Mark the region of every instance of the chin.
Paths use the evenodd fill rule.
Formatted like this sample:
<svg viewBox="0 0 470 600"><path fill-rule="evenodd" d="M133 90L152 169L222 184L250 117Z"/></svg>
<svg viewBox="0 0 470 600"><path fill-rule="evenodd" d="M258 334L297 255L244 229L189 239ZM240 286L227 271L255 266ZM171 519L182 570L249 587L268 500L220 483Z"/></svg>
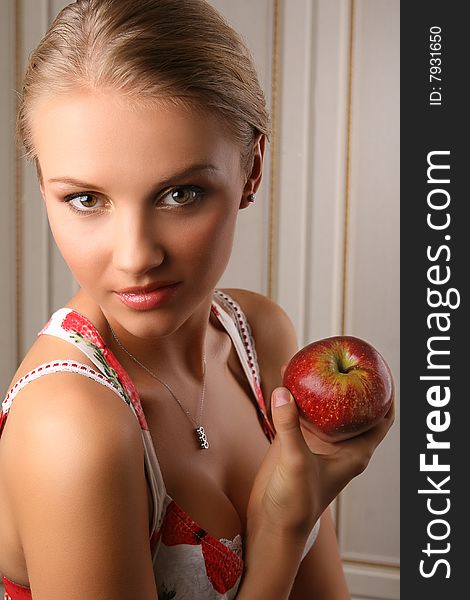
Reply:
<svg viewBox="0 0 470 600"><path fill-rule="evenodd" d="M204 318L209 317L210 306L212 298L212 291L206 296L198 300L194 299L193 303L189 305L183 301L181 296L177 301L176 299L164 307L160 307L156 309L142 311L132 310L124 306L120 307L118 311L109 311L109 317L113 318L119 322L122 327L135 337L148 340L170 336L175 333L194 316L199 320L199 316L204 314Z"/></svg>

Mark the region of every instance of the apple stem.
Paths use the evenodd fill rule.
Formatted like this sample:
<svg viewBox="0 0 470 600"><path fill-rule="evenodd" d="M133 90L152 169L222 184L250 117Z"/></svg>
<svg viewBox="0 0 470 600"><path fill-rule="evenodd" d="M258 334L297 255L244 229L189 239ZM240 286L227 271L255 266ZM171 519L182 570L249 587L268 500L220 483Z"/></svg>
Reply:
<svg viewBox="0 0 470 600"><path fill-rule="evenodd" d="M340 369L340 373L341 372L345 374L349 373L350 371L355 370L359 368L359 365L352 365L352 366Z"/></svg>

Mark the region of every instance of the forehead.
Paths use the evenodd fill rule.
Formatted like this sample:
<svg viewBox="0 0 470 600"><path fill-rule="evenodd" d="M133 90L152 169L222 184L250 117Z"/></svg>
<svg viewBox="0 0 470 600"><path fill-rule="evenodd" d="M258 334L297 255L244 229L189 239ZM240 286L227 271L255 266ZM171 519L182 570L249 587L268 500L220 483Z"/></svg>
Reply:
<svg viewBox="0 0 470 600"><path fill-rule="evenodd" d="M58 176L82 174L88 177L130 173L144 177L180 171L193 164L214 164L219 170L237 173L241 170L240 149L230 136L227 129L217 117L194 107L181 106L162 100L156 100L149 103L139 103L116 92L76 92L65 95L44 97L37 102L31 115L32 139L43 175Z"/></svg>

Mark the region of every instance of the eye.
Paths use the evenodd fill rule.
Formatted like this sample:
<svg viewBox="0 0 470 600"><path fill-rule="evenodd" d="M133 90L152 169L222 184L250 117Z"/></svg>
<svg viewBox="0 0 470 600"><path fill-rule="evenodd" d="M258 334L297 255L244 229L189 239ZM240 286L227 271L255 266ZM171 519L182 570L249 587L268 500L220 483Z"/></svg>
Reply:
<svg viewBox="0 0 470 600"><path fill-rule="evenodd" d="M203 191L201 188L194 186L179 186L170 189L162 196L159 202L165 206L183 206L191 204L201 199L203 195Z"/></svg>
<svg viewBox="0 0 470 600"><path fill-rule="evenodd" d="M92 212L99 208L102 208L102 204L100 200L92 194L86 193L78 193L73 195L65 197L65 201L72 210L83 213Z"/></svg>

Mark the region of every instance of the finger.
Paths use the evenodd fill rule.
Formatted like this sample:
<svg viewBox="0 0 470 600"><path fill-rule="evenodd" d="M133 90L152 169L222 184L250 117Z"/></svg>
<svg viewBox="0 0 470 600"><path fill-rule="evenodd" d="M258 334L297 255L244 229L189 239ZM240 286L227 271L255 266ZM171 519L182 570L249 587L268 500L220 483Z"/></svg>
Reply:
<svg viewBox="0 0 470 600"><path fill-rule="evenodd" d="M394 416L394 408L393 404L386 415L373 427L367 431L359 435L335 444L338 450L331 455L323 457L337 463L337 467L345 476L349 471L351 476L355 476L363 472L369 463L377 447L385 437L393 422Z"/></svg>
<svg viewBox="0 0 470 600"><path fill-rule="evenodd" d="M395 416L395 402L394 398L393 398L389 409L386 414L385 413L384 419L389 420L393 423Z"/></svg>
<svg viewBox="0 0 470 600"><path fill-rule="evenodd" d="M300 422L298 410L294 400L288 389L284 387L278 387L273 391L272 398L272 411L273 421L280 444L282 453L296 454L305 452L307 446L300 428Z"/></svg>
<svg viewBox="0 0 470 600"><path fill-rule="evenodd" d="M286 363L281 366L281 378L285 377L284 376L285 371L287 367L288 363Z"/></svg>

